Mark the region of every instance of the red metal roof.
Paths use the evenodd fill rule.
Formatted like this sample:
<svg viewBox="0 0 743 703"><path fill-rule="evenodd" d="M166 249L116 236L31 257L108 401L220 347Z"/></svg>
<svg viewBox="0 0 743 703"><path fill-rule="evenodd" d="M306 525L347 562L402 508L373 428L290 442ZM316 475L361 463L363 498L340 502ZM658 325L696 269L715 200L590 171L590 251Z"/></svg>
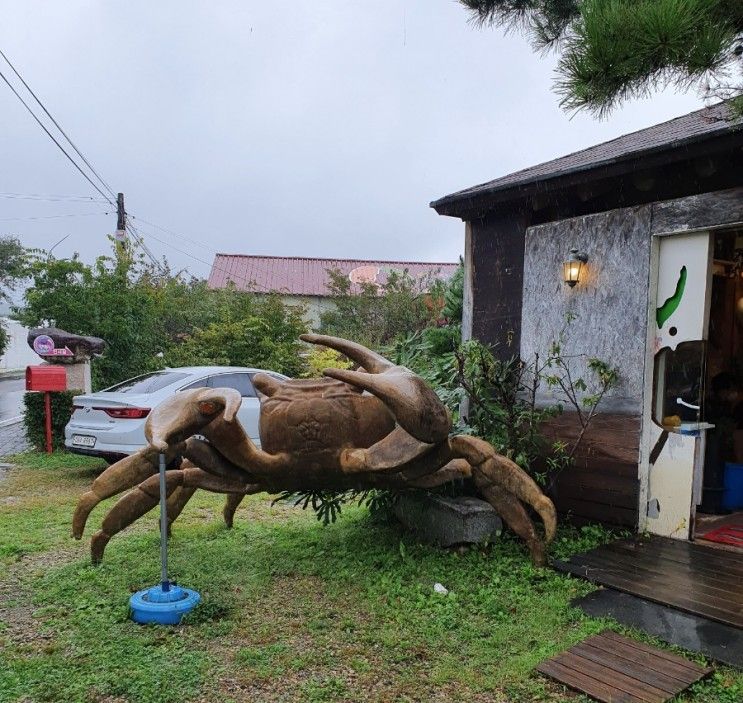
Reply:
<svg viewBox="0 0 743 703"><path fill-rule="evenodd" d="M209 288L225 288L231 281L238 290L274 291L288 295L309 296L329 296L327 285L329 281L328 270L339 270L350 277L353 282L368 281L384 284L390 271L402 272L406 269L413 278L423 278L430 275L438 278L447 279L452 276L459 264L400 261L380 261L246 255L218 253L215 257L208 281Z"/></svg>

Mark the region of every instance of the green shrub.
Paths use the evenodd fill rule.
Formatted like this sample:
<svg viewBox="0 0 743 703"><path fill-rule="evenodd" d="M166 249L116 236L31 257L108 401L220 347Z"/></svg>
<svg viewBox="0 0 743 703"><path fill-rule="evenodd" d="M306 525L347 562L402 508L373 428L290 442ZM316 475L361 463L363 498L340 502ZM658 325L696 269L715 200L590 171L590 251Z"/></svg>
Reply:
<svg viewBox="0 0 743 703"><path fill-rule="evenodd" d="M2 320L0 320L0 356L3 355L10 341L10 337L8 332Z"/></svg>
<svg viewBox="0 0 743 703"><path fill-rule="evenodd" d="M26 437L33 447L39 451L44 451L46 446L45 431L44 402L44 393L38 392L27 392L24 396L24 410L23 415ZM52 425L52 440L54 449L64 449L64 428L69 421L73 410L73 397L81 391L63 391L51 393Z"/></svg>

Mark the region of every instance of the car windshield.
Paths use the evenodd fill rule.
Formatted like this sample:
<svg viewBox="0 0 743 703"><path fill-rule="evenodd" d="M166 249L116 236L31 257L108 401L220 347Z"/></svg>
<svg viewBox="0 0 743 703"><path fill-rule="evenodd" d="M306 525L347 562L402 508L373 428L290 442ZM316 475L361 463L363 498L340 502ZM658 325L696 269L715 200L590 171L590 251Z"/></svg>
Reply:
<svg viewBox="0 0 743 703"><path fill-rule="evenodd" d="M172 384L187 378L189 374L168 371L147 374L130 379L106 389L106 392L111 392L141 394L153 393Z"/></svg>

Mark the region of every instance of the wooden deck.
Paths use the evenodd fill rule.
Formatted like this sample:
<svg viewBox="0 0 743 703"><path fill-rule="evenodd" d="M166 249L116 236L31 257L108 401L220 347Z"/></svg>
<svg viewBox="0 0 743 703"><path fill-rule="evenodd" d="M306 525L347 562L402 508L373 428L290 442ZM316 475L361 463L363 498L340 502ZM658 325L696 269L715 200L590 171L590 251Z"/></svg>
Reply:
<svg viewBox="0 0 743 703"><path fill-rule="evenodd" d="M637 541L628 540L612 543L554 564L555 568L605 586L712 620L743 629L743 554L724 551L685 541L654 537Z"/></svg>
<svg viewBox="0 0 743 703"><path fill-rule="evenodd" d="M537 667L538 671L570 687L605 703L664 703L711 672L711 669L699 666L682 658L618 635L610 631L605 631L543 662Z"/></svg>

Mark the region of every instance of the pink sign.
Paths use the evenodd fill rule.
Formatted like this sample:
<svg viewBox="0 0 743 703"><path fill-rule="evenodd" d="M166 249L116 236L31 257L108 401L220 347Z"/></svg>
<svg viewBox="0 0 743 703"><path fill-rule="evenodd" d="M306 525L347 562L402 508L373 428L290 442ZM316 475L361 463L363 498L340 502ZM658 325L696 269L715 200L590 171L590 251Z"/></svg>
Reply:
<svg viewBox="0 0 743 703"><path fill-rule="evenodd" d="M45 355L49 356L56 356L69 357L74 355L72 351L66 346L63 348L55 348Z"/></svg>
<svg viewBox="0 0 743 703"><path fill-rule="evenodd" d="M73 352L68 347L56 348L53 339L47 335L40 335L33 341L33 348L35 352L41 356L45 357L49 356L66 357L74 356Z"/></svg>

